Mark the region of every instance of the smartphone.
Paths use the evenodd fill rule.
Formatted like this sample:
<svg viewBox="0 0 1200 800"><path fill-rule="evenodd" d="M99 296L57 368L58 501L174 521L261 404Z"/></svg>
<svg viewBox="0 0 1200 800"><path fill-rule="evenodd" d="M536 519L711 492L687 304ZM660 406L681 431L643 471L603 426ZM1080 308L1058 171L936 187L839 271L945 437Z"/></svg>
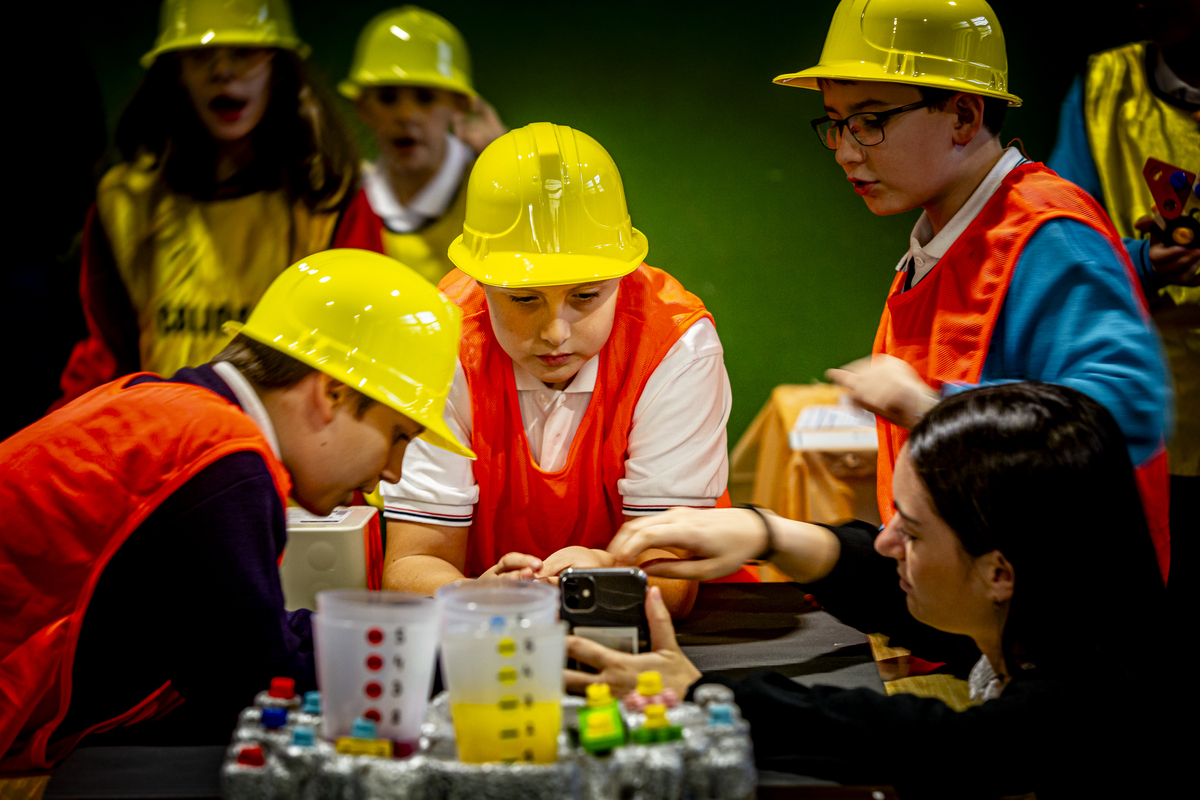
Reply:
<svg viewBox="0 0 1200 800"><path fill-rule="evenodd" d="M644 607L647 584L646 574L636 566L623 568L567 569L560 576L561 603L560 618L568 622L573 634L590 639L610 648L634 654L649 651L649 630ZM580 668L591 672L585 665L568 664L573 668Z"/></svg>

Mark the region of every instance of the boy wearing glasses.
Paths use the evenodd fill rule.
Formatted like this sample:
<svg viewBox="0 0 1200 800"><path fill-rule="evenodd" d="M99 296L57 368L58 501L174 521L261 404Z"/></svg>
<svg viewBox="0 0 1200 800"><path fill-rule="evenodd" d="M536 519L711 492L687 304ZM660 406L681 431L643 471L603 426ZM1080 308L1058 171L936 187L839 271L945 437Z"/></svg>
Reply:
<svg viewBox="0 0 1200 800"><path fill-rule="evenodd" d="M1001 29L991 8L982 0L960 0L955 4L930 0L842 0L834 16L818 66L777 77L774 82L822 91L826 116L812 123L822 144L833 151L853 188L876 214L892 214L922 208L884 309L871 357L828 373L829 379L848 388L857 403L877 414L879 432L878 501L884 521L892 515L892 469L908 431L940 398L973 385L1034 379L1071 386L1104 404L1120 422L1134 463L1164 579L1168 569L1167 478L1164 438L1171 399L1159 342L1151 326L1135 270L1110 219L1089 195L998 140L1006 109L1021 100L1007 91L1007 64Z"/></svg>

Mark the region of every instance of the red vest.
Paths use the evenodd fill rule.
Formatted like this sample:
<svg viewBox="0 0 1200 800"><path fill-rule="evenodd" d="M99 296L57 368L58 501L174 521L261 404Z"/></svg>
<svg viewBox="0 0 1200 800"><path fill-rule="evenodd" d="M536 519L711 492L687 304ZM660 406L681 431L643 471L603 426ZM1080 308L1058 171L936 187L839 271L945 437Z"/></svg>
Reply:
<svg viewBox="0 0 1200 800"><path fill-rule="evenodd" d="M134 530L180 486L219 458L241 451L259 452L270 470L281 502L285 504L291 487L290 477L257 427L240 409L210 390L195 385L153 382L126 388L130 376L98 388L0 443L0 506L6 515L0 534L0 582L4 595L0 634L0 773L46 769L65 757L86 733L108 730L161 716L183 701L168 681L131 710L90 729L50 743L51 737L69 709L74 652L90 599L105 566Z"/></svg>
<svg viewBox="0 0 1200 800"><path fill-rule="evenodd" d="M524 430L511 360L494 337L483 288L459 270L449 273L438 287L463 309L463 332L459 357L470 388L473 420L471 446L479 458L472 465L480 493L471 527L465 573L469 578L482 574L508 552L517 551L543 558L571 544L604 550L624 521L622 500L616 482L624 476L634 409L651 374L686 330L703 318L713 319L702 303L667 273L644 264L621 280L612 332L600 352L599 371L590 404L574 438L566 464L557 472L545 472L534 462Z"/></svg>
<svg viewBox="0 0 1200 800"><path fill-rule="evenodd" d="M1104 235L1127 270L1131 291L1146 308L1135 271L1121 240L1104 211L1089 195L1038 163L1017 166L1005 178L993 196L927 276L907 292L902 292L906 274L897 273L878 329L872 353L885 353L907 361L934 390L951 381L978 384L995 326L1017 263L1027 242L1044 222L1057 218L1077 220ZM1135 470L1159 564L1165 580L1169 568L1168 479L1166 452L1161 448ZM907 437L908 430L877 417L879 437L877 492L881 518L886 522L893 514L892 476L896 458Z"/></svg>

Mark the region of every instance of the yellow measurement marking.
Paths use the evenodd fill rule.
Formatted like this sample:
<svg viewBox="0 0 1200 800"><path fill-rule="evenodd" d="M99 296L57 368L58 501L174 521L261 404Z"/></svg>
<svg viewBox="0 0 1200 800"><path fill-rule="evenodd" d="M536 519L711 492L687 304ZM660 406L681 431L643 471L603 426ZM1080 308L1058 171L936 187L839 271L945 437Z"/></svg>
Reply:
<svg viewBox="0 0 1200 800"><path fill-rule="evenodd" d="M510 638L504 638L499 641L498 646L498 652L503 657L511 657L516 652L516 643Z"/></svg>
<svg viewBox="0 0 1200 800"><path fill-rule="evenodd" d="M498 674L498 680L505 685L511 685L515 683L518 677L516 670L510 667L505 667L500 670Z"/></svg>

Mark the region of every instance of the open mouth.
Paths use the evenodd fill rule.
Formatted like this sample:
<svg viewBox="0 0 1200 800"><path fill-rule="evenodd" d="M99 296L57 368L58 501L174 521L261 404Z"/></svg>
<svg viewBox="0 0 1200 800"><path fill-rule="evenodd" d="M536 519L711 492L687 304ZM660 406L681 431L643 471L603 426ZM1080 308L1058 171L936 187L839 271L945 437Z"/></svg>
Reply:
<svg viewBox="0 0 1200 800"><path fill-rule="evenodd" d="M242 114L247 104L247 101L234 98L227 95L219 95L209 102L209 109L223 122L233 122L238 120Z"/></svg>
<svg viewBox="0 0 1200 800"><path fill-rule="evenodd" d="M849 178L848 180L852 183L855 192L860 195L864 195L868 193L874 185L878 184L878 181L867 181Z"/></svg>
<svg viewBox="0 0 1200 800"><path fill-rule="evenodd" d="M414 148L418 143L415 138L406 136L392 138L392 146L398 150L408 150Z"/></svg>

